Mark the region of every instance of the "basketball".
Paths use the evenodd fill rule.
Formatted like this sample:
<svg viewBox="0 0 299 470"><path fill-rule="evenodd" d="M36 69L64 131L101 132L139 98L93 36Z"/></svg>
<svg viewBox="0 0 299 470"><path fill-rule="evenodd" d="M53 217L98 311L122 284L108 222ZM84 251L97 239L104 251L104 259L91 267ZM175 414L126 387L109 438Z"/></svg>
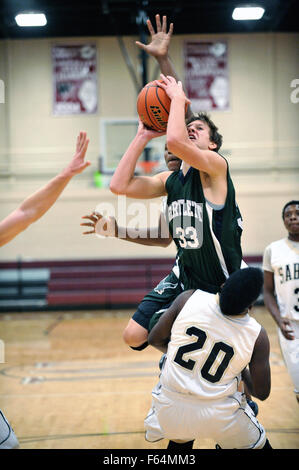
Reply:
<svg viewBox="0 0 299 470"><path fill-rule="evenodd" d="M139 94L137 100L137 111L141 121L148 127L154 130L159 131L166 131L171 101L166 92L153 81L146 84Z"/></svg>

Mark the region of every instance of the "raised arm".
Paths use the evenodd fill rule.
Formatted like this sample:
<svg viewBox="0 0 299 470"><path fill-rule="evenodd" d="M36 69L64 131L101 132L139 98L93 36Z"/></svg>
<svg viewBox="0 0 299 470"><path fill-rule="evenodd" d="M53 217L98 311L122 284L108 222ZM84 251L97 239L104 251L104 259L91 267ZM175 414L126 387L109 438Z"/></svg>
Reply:
<svg viewBox="0 0 299 470"><path fill-rule="evenodd" d="M110 190L115 194L125 195L132 198L148 199L162 196L166 194L165 183L171 172L165 171L153 176L135 176L135 171L137 162L148 142L152 139L164 135L164 133L154 131L146 128L139 119L139 124L136 136L135 136L119 163L114 173L110 182Z"/></svg>
<svg viewBox="0 0 299 470"><path fill-rule="evenodd" d="M44 215L53 205L72 178L86 169L90 165L90 161L85 161L85 155L88 147L89 141L85 132L81 132L77 138L76 151L74 157L66 168L59 174L51 180L43 187L24 200L21 205L10 214L6 218L0 222L0 247L10 241L21 232Z"/></svg>
<svg viewBox="0 0 299 470"><path fill-rule="evenodd" d="M165 76L169 75L173 77L177 80L179 80L178 76L173 63L169 55L169 48L173 31L173 23L170 23L168 32L167 29L167 17L165 16L162 17L162 24L159 13L155 16L156 22L156 32L150 20L147 20L147 25L151 38L151 42L147 45L137 41L135 42L138 46L156 59L160 68L160 70ZM187 109L186 117L192 116L191 106L189 105Z"/></svg>
<svg viewBox="0 0 299 470"><path fill-rule="evenodd" d="M227 167L225 159L220 156L215 150L217 145L209 140L209 132L206 125L199 120L191 123L187 128L185 122L185 104L189 102L184 92L181 81L177 82L173 77L161 75L162 81L155 82L165 90L171 101L170 113L167 128L167 149L189 165L202 171L213 177L219 176L226 179L226 175Z"/></svg>

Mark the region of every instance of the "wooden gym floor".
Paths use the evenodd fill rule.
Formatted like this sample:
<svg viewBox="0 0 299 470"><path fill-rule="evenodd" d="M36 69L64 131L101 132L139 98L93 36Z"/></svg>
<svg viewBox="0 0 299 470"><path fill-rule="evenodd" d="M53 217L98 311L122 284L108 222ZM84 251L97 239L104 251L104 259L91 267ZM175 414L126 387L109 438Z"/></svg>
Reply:
<svg viewBox="0 0 299 470"><path fill-rule="evenodd" d="M131 311L86 311L77 312L5 313L0 315L0 338L4 341L5 362L0 365L0 407L12 425L19 439L21 449L166 449L168 441L164 440L154 444L146 442L144 438L143 421L151 404L151 390L157 381L159 371L158 364L161 354L150 347L141 352L133 351L122 342L122 331L131 315ZM254 316L266 327L271 344L272 391L270 397L264 402L259 402L259 419L266 429L272 447L276 449L299 449L299 407L294 396L292 384L281 357L274 323L263 307L255 307ZM194 449L214 449L214 442L207 440L194 443Z"/></svg>

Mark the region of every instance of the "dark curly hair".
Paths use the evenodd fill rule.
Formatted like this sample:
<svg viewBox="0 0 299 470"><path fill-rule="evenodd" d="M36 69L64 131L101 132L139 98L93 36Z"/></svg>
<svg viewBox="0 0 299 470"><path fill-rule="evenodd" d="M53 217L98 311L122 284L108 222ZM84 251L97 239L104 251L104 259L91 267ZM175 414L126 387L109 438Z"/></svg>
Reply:
<svg viewBox="0 0 299 470"><path fill-rule="evenodd" d="M253 267L247 267L249 268L240 269L234 272L226 281L219 294L219 303L221 311L225 315L237 315L242 313L256 301L262 291L263 283L263 275L261 269Z"/></svg>
<svg viewBox="0 0 299 470"><path fill-rule="evenodd" d="M199 120L205 122L208 126L210 130L210 140L217 145L216 149L217 153L222 144L223 136L218 132L218 128L210 118L207 113L203 112L199 112L201 113L193 113L193 115L186 120L186 125L187 125L194 121Z"/></svg>

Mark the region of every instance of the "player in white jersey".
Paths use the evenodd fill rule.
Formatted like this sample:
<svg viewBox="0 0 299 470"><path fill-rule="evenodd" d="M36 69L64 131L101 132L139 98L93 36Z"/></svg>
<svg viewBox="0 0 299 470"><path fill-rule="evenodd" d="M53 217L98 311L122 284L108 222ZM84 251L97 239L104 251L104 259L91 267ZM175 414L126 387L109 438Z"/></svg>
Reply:
<svg viewBox="0 0 299 470"><path fill-rule="evenodd" d="M176 450L191 449L195 439L213 439L219 448L254 449L271 448L263 427L258 421L246 400L245 395L238 390L239 383L244 380L251 394L261 400L265 400L270 392L270 387L269 340L265 329L248 314L249 309L261 292L263 281L262 271L256 268L246 268L234 272L226 281L219 294L213 294L198 290L190 290L182 293L162 316L149 334L149 343L161 351L167 351L167 358L162 370L159 383L152 392L152 406L145 420L146 440L154 442L164 438L169 439L168 449Z"/></svg>
<svg viewBox="0 0 299 470"><path fill-rule="evenodd" d="M284 207L282 213L283 222L288 232L288 237L273 242L266 247L263 258L264 280L264 300L265 304L278 326L278 334L281 350L286 366L294 385L294 391L299 404L299 201L290 201Z"/></svg>

